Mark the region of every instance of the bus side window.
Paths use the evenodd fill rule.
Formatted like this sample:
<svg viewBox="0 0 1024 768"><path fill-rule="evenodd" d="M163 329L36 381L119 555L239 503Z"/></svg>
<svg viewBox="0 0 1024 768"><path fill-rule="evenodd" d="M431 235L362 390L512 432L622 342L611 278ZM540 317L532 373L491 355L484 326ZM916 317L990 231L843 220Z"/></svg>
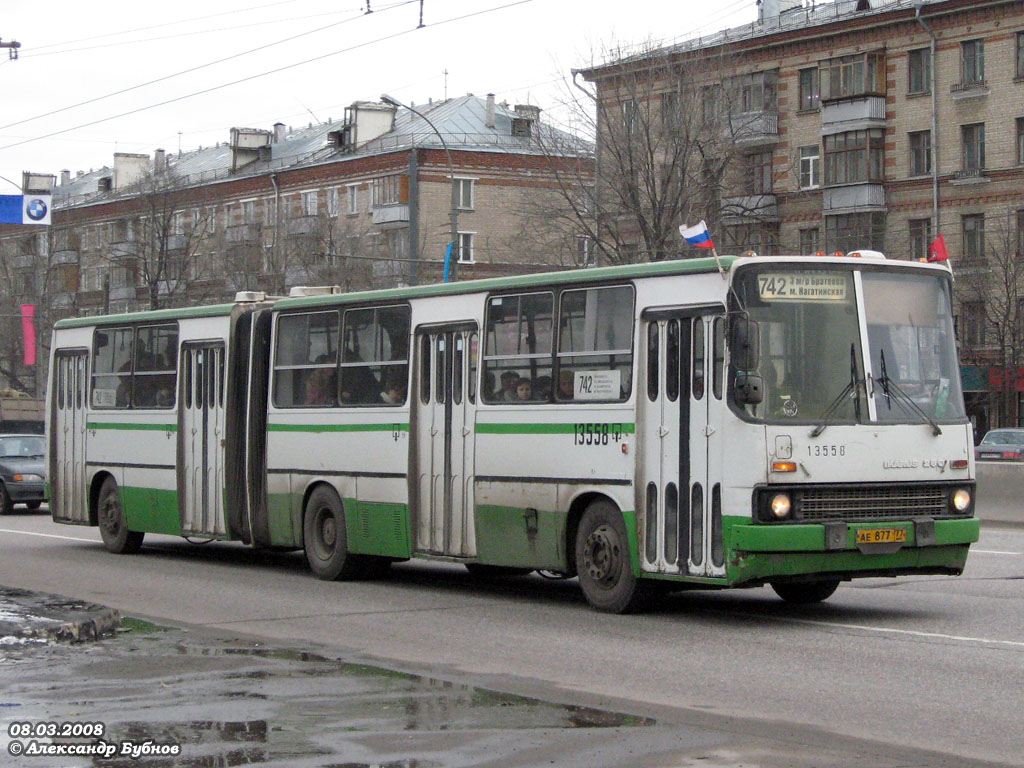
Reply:
<svg viewBox="0 0 1024 768"><path fill-rule="evenodd" d="M713 350L712 389L715 399L721 400L723 396L725 355L725 345L724 318L718 317L713 320Z"/></svg>
<svg viewBox="0 0 1024 768"><path fill-rule="evenodd" d="M131 404L131 375L134 334L134 329L129 327L97 329L94 334L92 393L92 403L94 408L128 408Z"/></svg>
<svg viewBox="0 0 1024 768"><path fill-rule="evenodd" d="M693 320L693 360L692 383L692 395L695 400L700 400L704 397L705 385L705 346L704 319L696 316Z"/></svg>
<svg viewBox="0 0 1024 768"><path fill-rule="evenodd" d="M431 344L429 335L424 334L420 336L420 346L421 350L420 359L420 402L425 405L430 402L431 366Z"/></svg>

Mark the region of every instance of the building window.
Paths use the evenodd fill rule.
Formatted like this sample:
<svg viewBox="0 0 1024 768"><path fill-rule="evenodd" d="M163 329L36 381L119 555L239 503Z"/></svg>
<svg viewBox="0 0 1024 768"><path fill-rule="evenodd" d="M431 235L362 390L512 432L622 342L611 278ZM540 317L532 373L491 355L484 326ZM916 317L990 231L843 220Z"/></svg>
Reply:
<svg viewBox="0 0 1024 768"><path fill-rule="evenodd" d="M1016 78L1024 78L1024 32L1018 32L1016 35L1015 55L1016 65L1015 69L1016 73Z"/></svg>
<svg viewBox="0 0 1024 768"><path fill-rule="evenodd" d="M819 187L821 182L821 166L820 149L818 145L800 147L799 183L801 189L813 189Z"/></svg>
<svg viewBox="0 0 1024 768"><path fill-rule="evenodd" d="M264 223L268 226L274 226L276 223L277 200L273 198L267 198L264 202Z"/></svg>
<svg viewBox="0 0 1024 768"><path fill-rule="evenodd" d="M820 68L820 99L824 101L870 95L885 95L885 58L883 53L877 52L838 57L823 62Z"/></svg>
<svg viewBox="0 0 1024 768"><path fill-rule="evenodd" d="M961 125L963 167L963 171L979 171L985 168L985 123Z"/></svg>
<svg viewBox="0 0 1024 768"><path fill-rule="evenodd" d="M776 107L776 93L777 71L766 71L730 78L727 86L733 112L746 113L753 112L774 111Z"/></svg>
<svg viewBox="0 0 1024 768"><path fill-rule="evenodd" d="M256 223L255 201L252 200L242 201L242 216L244 224L252 224Z"/></svg>
<svg viewBox="0 0 1024 768"><path fill-rule="evenodd" d="M963 335L960 342L968 346L976 347L985 345L986 326L985 317L985 306L983 302L978 301L974 302L966 302L962 305L964 321L962 325Z"/></svg>
<svg viewBox="0 0 1024 768"><path fill-rule="evenodd" d="M866 212L850 214L825 216L826 250L848 252L861 249L884 251L885 212Z"/></svg>
<svg viewBox="0 0 1024 768"><path fill-rule="evenodd" d="M808 229L799 229L800 248L799 253L802 255L812 255L817 253L820 249L820 228L810 228Z"/></svg>
<svg viewBox="0 0 1024 768"><path fill-rule="evenodd" d="M301 196L302 216L316 216L318 212L318 195L317 191L313 190L311 191L303 192Z"/></svg>
<svg viewBox="0 0 1024 768"><path fill-rule="evenodd" d="M724 228L724 241L729 252L738 253L750 251L763 256L776 254L778 249L778 225L768 224L746 224L742 225L730 226Z"/></svg>
<svg viewBox="0 0 1024 768"><path fill-rule="evenodd" d="M577 235L575 239L575 264L580 267L594 266L595 262L594 244L592 238L586 235Z"/></svg>
<svg viewBox="0 0 1024 768"><path fill-rule="evenodd" d="M358 184L349 184L347 187L348 206L347 211L349 215L354 215L359 213L358 192Z"/></svg>
<svg viewBox="0 0 1024 768"><path fill-rule="evenodd" d="M909 132L910 166L910 176L916 176L925 175L931 173L931 132L927 131Z"/></svg>
<svg viewBox="0 0 1024 768"><path fill-rule="evenodd" d="M462 179L456 178L454 182L456 186L456 196L458 208L464 210L470 210L474 208L474 179Z"/></svg>
<svg viewBox="0 0 1024 768"><path fill-rule="evenodd" d="M620 106L623 130L626 136L632 135L634 130L635 124L638 114L638 110L636 102L632 98L622 102Z"/></svg>
<svg viewBox="0 0 1024 768"><path fill-rule="evenodd" d="M329 217L334 218L338 216L340 211L340 190L337 188L332 188L328 190L327 203L327 213Z"/></svg>
<svg viewBox="0 0 1024 768"><path fill-rule="evenodd" d="M929 48L924 48L908 51L908 94L922 94L931 92L931 53Z"/></svg>
<svg viewBox="0 0 1024 768"><path fill-rule="evenodd" d="M403 193L407 199L407 187L408 177L403 174L394 174L373 179L371 189L373 207L402 203Z"/></svg>
<svg viewBox="0 0 1024 768"><path fill-rule="evenodd" d="M1016 160L1017 164L1024 165L1024 118L1016 118Z"/></svg>
<svg viewBox="0 0 1024 768"><path fill-rule="evenodd" d="M459 240L458 257L458 263L470 264L475 262L474 249L474 239L475 233L463 232L458 233Z"/></svg>
<svg viewBox="0 0 1024 768"><path fill-rule="evenodd" d="M819 69L816 67L799 70L799 82L798 80L799 95L798 110L802 111L817 110L820 104L819 89Z"/></svg>
<svg viewBox="0 0 1024 768"><path fill-rule="evenodd" d="M1016 224L1017 228L1016 235L1016 258L1024 258L1024 210L1018 210L1016 213Z"/></svg>
<svg viewBox="0 0 1024 768"><path fill-rule="evenodd" d="M985 222L983 214L962 215L962 238L963 260L970 262L982 262L985 257Z"/></svg>
<svg viewBox="0 0 1024 768"><path fill-rule="evenodd" d="M824 136L825 168L825 184L830 185L860 182L881 182L883 177L884 133L882 129L868 129Z"/></svg>
<svg viewBox="0 0 1024 768"><path fill-rule="evenodd" d="M743 182L744 194L753 195L770 194L772 190L772 152L761 152L743 156L744 170Z"/></svg>
<svg viewBox="0 0 1024 768"><path fill-rule="evenodd" d="M926 218L924 219L912 219L908 221L910 258L914 260L927 259L928 255L928 247L932 240L931 227L931 219Z"/></svg>
<svg viewBox="0 0 1024 768"><path fill-rule="evenodd" d="M961 85L979 85L984 83L984 45L981 39L961 42Z"/></svg>

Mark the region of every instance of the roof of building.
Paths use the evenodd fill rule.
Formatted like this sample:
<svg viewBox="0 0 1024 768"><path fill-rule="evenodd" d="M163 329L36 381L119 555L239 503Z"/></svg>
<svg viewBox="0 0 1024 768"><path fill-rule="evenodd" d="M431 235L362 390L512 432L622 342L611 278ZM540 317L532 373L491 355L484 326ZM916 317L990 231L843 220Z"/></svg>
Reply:
<svg viewBox="0 0 1024 768"><path fill-rule="evenodd" d="M640 61L651 57L654 53L663 54L682 53L765 37L787 31L827 26L841 20L876 15L902 9L912 10L917 6L938 5L948 0L837 0L830 2L804 0L804 6L783 11L776 16L754 21L740 26L717 31L707 35L690 36L679 38L655 47L645 44L642 50L632 54L615 55L602 64L580 69L585 73L597 72L603 69L634 61Z"/></svg>
<svg viewBox="0 0 1024 768"><path fill-rule="evenodd" d="M215 146L166 155L167 165L184 184L200 184L376 155L414 147L441 148L442 142L427 122L407 108L398 108L392 130L355 148L340 149L330 139L329 134L341 130L345 124L336 120L287 131L281 139L270 144L270 158L253 161L236 171L231 171L232 151L227 142ZM531 137L512 135L513 120L525 117L505 104L494 104L494 126L487 126L487 100L470 94L465 96L412 107L428 117L451 149L523 154L542 154L541 144L558 148L560 154L589 155L594 150L591 143L538 121L533 122ZM113 168L105 167L80 175L53 189L55 208L61 208L116 199L125 195L125 190L100 190L100 181L113 175Z"/></svg>

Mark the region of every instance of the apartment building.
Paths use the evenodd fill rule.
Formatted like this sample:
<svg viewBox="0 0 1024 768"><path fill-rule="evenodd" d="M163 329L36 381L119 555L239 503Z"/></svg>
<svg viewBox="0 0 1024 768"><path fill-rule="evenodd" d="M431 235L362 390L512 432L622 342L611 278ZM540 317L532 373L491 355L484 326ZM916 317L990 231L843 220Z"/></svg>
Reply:
<svg viewBox="0 0 1024 768"><path fill-rule="evenodd" d="M269 129L233 128L224 143L181 153L115 154L112 167L56 177L25 173L25 191L53 191L53 225L47 229L0 226L0 277L9 304L37 303L43 342L49 325L61 316L115 312L226 300L242 289L280 294L297 285L336 284L348 290L440 281L455 213L458 243L454 256L458 280L576 266L579 236L571 226L552 226L539 236L529 219L536 197L553 187L552 176L563 161L577 172L591 163L592 147L541 122L539 108L468 96L406 108L380 102L355 102L342 119L294 130L279 123ZM0 349L0 359L17 357L13 342L11 350ZM564 156L552 156L553 145L563 149Z"/></svg>
<svg viewBox="0 0 1024 768"><path fill-rule="evenodd" d="M757 22L618 59L585 71L604 104L623 100L624 72L642 72L646 62L652 71L649 99L677 102L679 86L666 71L695 82L708 130L722 131L729 172L706 217L721 251L755 251L762 254L876 249L898 259L923 259L936 235L943 235L957 278L958 329L970 411L981 433L992 424L1024 424L1024 271L1019 263L1024 249L1024 2L1017 0L880 0L759 0Z"/></svg>

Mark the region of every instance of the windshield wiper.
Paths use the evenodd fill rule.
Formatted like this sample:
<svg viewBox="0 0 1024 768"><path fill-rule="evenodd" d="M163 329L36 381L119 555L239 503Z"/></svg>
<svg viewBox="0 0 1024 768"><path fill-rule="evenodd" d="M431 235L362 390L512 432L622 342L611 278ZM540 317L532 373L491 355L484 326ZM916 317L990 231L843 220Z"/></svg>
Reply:
<svg viewBox="0 0 1024 768"><path fill-rule="evenodd" d="M884 350L880 350L880 369L881 375L878 380L882 388L886 401L887 408L891 409L893 398L905 408L918 415L932 427L933 435L937 436L943 433L938 424L908 395L893 381L888 377L884 354Z"/></svg>
<svg viewBox="0 0 1024 768"><path fill-rule="evenodd" d="M823 414L821 423L810 433L810 437L817 437L824 431L829 424L829 419L840 406L845 398L853 394L855 415L857 422L861 417L861 408L859 394L861 381L857 376L855 344L851 343L850 349L851 367L850 365L851 377L846 386L832 402Z"/></svg>

